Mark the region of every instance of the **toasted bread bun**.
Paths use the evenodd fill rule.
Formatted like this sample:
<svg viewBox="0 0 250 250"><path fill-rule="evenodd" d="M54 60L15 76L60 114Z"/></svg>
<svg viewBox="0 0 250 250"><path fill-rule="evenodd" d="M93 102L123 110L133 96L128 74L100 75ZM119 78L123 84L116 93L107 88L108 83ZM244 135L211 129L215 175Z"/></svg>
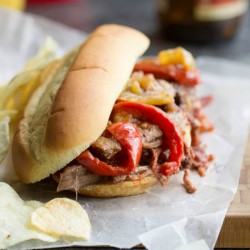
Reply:
<svg viewBox="0 0 250 250"><path fill-rule="evenodd" d="M87 196L106 198L111 197L120 197L136 195L141 194L145 192L151 187L155 185L155 184L159 182L156 176L151 175L138 180L130 181L125 181L117 183L107 182L100 182L96 184L89 185L85 187L79 189L76 193ZM59 180L58 176L57 175L53 175L53 179L58 182ZM75 190L71 190L69 191L75 192Z"/></svg>
<svg viewBox="0 0 250 250"><path fill-rule="evenodd" d="M55 66L53 74L50 74L33 95L25 111L24 117L20 123L14 138L13 147L13 162L17 173L22 181L26 183L33 183L41 180L61 169L67 164L74 159L101 135L107 124L113 105L124 87L132 71L137 58L146 50L149 45L149 39L144 35L138 31L127 27L116 25L103 25L96 29L82 46L66 56Z"/></svg>
<svg viewBox="0 0 250 250"><path fill-rule="evenodd" d="M155 185L155 184L159 182L157 178L154 176L149 176L138 180L132 181L126 181L118 183L99 183L92 185L90 185L80 189L78 192L79 194L88 196L99 197L119 197L136 195L141 194L145 192L151 187Z"/></svg>

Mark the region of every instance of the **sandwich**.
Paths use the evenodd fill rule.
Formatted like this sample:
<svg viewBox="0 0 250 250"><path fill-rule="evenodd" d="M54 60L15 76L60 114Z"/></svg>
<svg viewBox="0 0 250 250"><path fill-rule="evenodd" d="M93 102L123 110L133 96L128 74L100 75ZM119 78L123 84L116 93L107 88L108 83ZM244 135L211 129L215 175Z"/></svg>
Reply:
<svg viewBox="0 0 250 250"><path fill-rule="evenodd" d="M210 103L211 97L198 99L195 92L195 87L200 81L193 57L190 53L181 48L159 52L158 58L153 58L137 61L149 46L149 39L139 31L128 27L117 25L102 25L93 32L84 43L61 59L55 61L49 65L49 72L29 100L15 134L13 141L12 153L13 163L17 174L24 183L33 183L38 182L51 176L58 184L57 191L68 190L84 195L98 197L106 197L129 196L143 193L151 187L158 183L165 185L171 176L184 170L186 175L184 179L190 192L194 191L188 176L188 169L196 168L202 176L213 157L205 152L200 135L204 132L212 130L213 126L206 117L202 109L204 105Z"/></svg>

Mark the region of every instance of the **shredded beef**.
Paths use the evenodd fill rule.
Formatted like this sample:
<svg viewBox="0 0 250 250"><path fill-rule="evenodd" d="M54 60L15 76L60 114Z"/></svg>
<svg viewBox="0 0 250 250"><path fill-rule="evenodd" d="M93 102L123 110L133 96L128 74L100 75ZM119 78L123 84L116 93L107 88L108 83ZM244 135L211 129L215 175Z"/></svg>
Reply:
<svg viewBox="0 0 250 250"><path fill-rule="evenodd" d="M144 149L148 149L160 147L162 143L162 139L163 133L159 126L157 125L151 124L147 122L143 122L137 125L138 128L142 137L142 146Z"/></svg>
<svg viewBox="0 0 250 250"><path fill-rule="evenodd" d="M191 132L192 140L192 146L196 146L200 144L201 140L200 135L201 137L201 133L206 132L212 131L214 127L212 123L210 122L206 116L203 111L203 106L207 105L212 99L211 97L205 97L201 99L199 99L196 95L195 89L179 85L180 84L174 84L177 93L175 97L175 101L178 106L185 112L190 123L192 128Z"/></svg>
<svg viewBox="0 0 250 250"><path fill-rule="evenodd" d="M105 160L109 160L115 156L122 148L119 142L112 137L110 138L108 138L101 136L91 145L92 150L100 157Z"/></svg>
<svg viewBox="0 0 250 250"><path fill-rule="evenodd" d="M152 154L151 150L146 149L142 149L142 152L139 164L141 166L146 165L150 166L151 164L152 158Z"/></svg>
<svg viewBox="0 0 250 250"><path fill-rule="evenodd" d="M158 179L162 186L166 185L167 182L169 177L164 175L160 172L160 167L158 163L158 161L161 151L160 149L152 149L152 161L151 165L152 171L153 171L155 175Z"/></svg>
<svg viewBox="0 0 250 250"><path fill-rule="evenodd" d="M205 147L201 142L201 137L202 133L212 131L214 127L213 125L206 116L203 111L203 107L207 105L211 102L212 98L211 96L207 96L199 99L196 95L195 89L179 85L180 84L174 84L177 93L175 97L175 101L178 106L185 112L189 121L191 125L191 129L192 145L191 149L190 154L185 153L185 157L182 162L181 169L186 169L190 168L190 164L195 169L196 169L201 176L204 176L207 169L210 163L214 158L214 156L206 153Z"/></svg>
<svg viewBox="0 0 250 250"><path fill-rule="evenodd" d="M68 166L60 173L59 184L58 182L57 192L65 190L75 190L76 192L81 188L87 186L91 184L94 184L98 182L102 179L102 176L94 174L90 172L85 168L81 165L71 165L73 166Z"/></svg>
<svg viewBox="0 0 250 250"><path fill-rule="evenodd" d="M181 163L180 170L188 169L192 169L191 168L193 164L194 158L195 157L192 147L186 147L185 145L184 150L184 157Z"/></svg>
<svg viewBox="0 0 250 250"><path fill-rule="evenodd" d="M192 182L189 177L190 173L191 172L187 169L185 169L184 172L183 180L184 184L184 186L187 192L190 193L194 193L197 189L196 187Z"/></svg>
<svg viewBox="0 0 250 250"><path fill-rule="evenodd" d="M193 167L198 170L199 174L202 176L204 176L207 169L209 165L214 159L214 155L212 154L208 154L206 151L206 147L203 145L198 145L200 146L193 147L194 155Z"/></svg>
<svg viewBox="0 0 250 250"><path fill-rule="evenodd" d="M116 183L122 182L125 181L133 181L141 179L153 174L152 170L147 166L138 166L133 173L132 173L128 175L117 176L113 178L113 182Z"/></svg>

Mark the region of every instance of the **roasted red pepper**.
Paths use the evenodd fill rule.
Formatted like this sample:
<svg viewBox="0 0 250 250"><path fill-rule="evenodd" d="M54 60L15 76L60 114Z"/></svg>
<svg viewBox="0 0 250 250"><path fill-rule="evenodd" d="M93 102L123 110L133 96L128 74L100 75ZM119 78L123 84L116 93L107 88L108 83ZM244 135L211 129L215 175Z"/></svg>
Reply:
<svg viewBox="0 0 250 250"><path fill-rule="evenodd" d="M164 134L163 142L163 149L168 149L170 153L166 163L165 163L158 169L163 174L169 176L178 171L181 161L183 157L183 143L181 137L177 131L174 124L170 120L167 116L165 112L158 108L150 105L143 104L131 102L120 102L115 105L112 112L111 116L111 120L115 118L119 120L119 117L128 117L128 114L131 114L133 118L144 121L148 121L154 124L156 124L160 127ZM169 171L167 170L169 166Z"/></svg>
<svg viewBox="0 0 250 250"><path fill-rule="evenodd" d="M142 71L147 74L147 73L151 73L152 74L157 78L173 81L186 86L194 86L200 83L200 75L198 70L194 69L186 69L181 65L164 65L158 64L160 63L155 60L142 60L135 65L134 70L135 71Z"/></svg>
<svg viewBox="0 0 250 250"><path fill-rule="evenodd" d="M88 150L84 151L77 159L78 162L91 171L96 174L107 176L111 176L126 175L134 171L138 164L141 156L142 150L142 139L138 130L132 123L125 122L121 121L110 125L107 129L114 138L120 143L123 148L123 157L120 158L119 166L115 166L108 164L105 162L100 160L96 157Z"/></svg>

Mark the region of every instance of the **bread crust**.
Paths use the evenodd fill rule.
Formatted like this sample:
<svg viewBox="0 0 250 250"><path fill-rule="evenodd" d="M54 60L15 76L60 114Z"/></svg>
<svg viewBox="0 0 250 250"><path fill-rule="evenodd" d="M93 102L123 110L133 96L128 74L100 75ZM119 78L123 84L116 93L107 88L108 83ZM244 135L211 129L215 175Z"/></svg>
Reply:
<svg viewBox="0 0 250 250"><path fill-rule="evenodd" d="M103 25L95 30L77 52L63 60L61 65L51 79L47 79L46 86L42 82L42 86L35 92L26 108L33 112L26 112L22 121L21 121L13 141L13 162L17 173L22 181L26 183L33 183L41 180L47 177L61 169L68 163L74 159L101 135L106 127L113 105L127 82L137 59L149 46L149 39L142 33L134 29L118 25ZM30 106L35 105L36 109Z"/></svg>
<svg viewBox="0 0 250 250"><path fill-rule="evenodd" d="M120 197L131 196L140 194L144 193L158 182L157 178L153 176L148 176L150 177L145 177L139 180L131 181L126 181L118 183L101 183L93 185L90 185L80 189L78 192L79 194L87 196L98 197L102 198L104 197L108 198L109 197Z"/></svg>
<svg viewBox="0 0 250 250"><path fill-rule="evenodd" d="M86 196L96 197L103 198L120 197L131 196L140 194L144 193L150 188L159 182L156 176L151 175L140 179L139 180L129 181L124 181L117 183L113 183L112 181L100 182L96 184L89 185L78 190L77 193ZM57 176L53 174L53 179L57 182L59 181ZM71 190L69 191L75 192L75 190Z"/></svg>

